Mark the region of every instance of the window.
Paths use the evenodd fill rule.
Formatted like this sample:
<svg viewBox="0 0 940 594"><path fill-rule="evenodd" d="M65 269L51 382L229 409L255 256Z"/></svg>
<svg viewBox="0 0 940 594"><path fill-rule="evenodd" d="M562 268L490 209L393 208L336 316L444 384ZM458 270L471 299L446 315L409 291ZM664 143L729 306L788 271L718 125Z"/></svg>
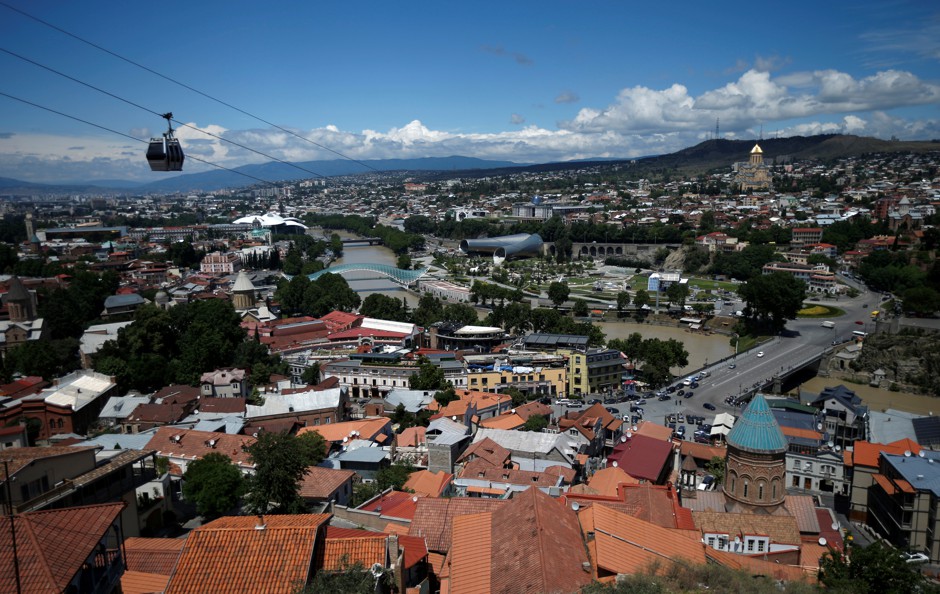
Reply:
<svg viewBox="0 0 940 594"><path fill-rule="evenodd" d="M718 550L724 550L726 547L727 541L726 537L722 536L721 535L718 539Z"/></svg>
<svg viewBox="0 0 940 594"><path fill-rule="evenodd" d="M747 539L747 551L749 552L753 552L754 548L754 539Z"/></svg>
<svg viewBox="0 0 940 594"><path fill-rule="evenodd" d="M759 483L758 490L758 500L763 500L764 496L764 485L763 483Z"/></svg>
<svg viewBox="0 0 940 594"><path fill-rule="evenodd" d="M777 484L775 481L772 485L772 498L775 499L777 498Z"/></svg>
<svg viewBox="0 0 940 594"><path fill-rule="evenodd" d="M708 546L712 548L716 547L715 546L715 537L711 536L709 537L708 538Z"/></svg>
<svg viewBox="0 0 940 594"><path fill-rule="evenodd" d="M758 548L758 552L763 552L765 547L765 541L763 540L758 540L757 542Z"/></svg>
<svg viewBox="0 0 940 594"><path fill-rule="evenodd" d="M743 491L743 497L747 498L748 494L748 489L749 485L747 479L744 480Z"/></svg>

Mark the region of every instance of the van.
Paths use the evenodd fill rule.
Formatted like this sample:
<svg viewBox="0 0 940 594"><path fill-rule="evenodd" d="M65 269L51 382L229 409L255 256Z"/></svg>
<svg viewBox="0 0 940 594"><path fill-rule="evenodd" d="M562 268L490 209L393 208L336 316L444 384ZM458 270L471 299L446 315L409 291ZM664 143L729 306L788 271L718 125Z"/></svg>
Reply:
<svg viewBox="0 0 940 594"><path fill-rule="evenodd" d="M835 326L834 322L830 321L823 321L821 324L822 327L833 329Z"/></svg>

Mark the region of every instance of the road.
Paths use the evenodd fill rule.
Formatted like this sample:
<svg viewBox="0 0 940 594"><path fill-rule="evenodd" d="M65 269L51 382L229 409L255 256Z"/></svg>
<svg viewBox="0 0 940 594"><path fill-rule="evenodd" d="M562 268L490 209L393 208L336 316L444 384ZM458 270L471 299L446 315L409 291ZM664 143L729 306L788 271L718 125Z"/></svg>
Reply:
<svg viewBox="0 0 940 594"><path fill-rule="evenodd" d="M705 423L711 423L715 414L723 412L740 413L738 408L724 402L730 396L738 396L753 389L757 385L771 381L775 374L797 365L832 346L833 341L852 340L854 330L870 332L874 329L869 315L873 309L880 309L881 295L860 287L861 294L855 298L842 297L838 300L818 302L845 310L845 315L831 319L836 327L832 329L821 326L823 319L791 320L781 335L766 343L721 362L706 367L710 377L701 378L692 398L676 398L675 393L667 402L649 397L643 407L643 419L664 424L666 416L679 413L705 417ZM630 403L605 403L605 405L630 418ZM553 409L556 416L562 416L567 408L554 404ZM710 411L703 407L706 402L715 405L716 411ZM694 427L686 426L687 438L691 437ZM673 384L689 390L681 384L683 377Z"/></svg>

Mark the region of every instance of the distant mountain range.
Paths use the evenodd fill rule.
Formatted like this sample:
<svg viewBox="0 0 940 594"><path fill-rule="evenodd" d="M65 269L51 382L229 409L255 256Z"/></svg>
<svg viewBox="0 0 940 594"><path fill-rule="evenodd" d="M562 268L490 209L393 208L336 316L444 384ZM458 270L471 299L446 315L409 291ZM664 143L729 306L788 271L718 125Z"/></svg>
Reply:
<svg viewBox="0 0 940 594"><path fill-rule="evenodd" d="M38 184L0 177L0 193L88 193L124 190L134 193L165 193L214 190L252 185L261 180L275 182L324 177L380 172L409 172L420 178L437 179L451 176L458 171L462 177L480 177L525 172L546 172L630 164L642 170L666 168L693 173L728 167L739 161L746 161L755 143L759 143L767 160L780 158L828 160L871 153L940 151L940 141L887 141L874 138L845 135L818 135L756 140L709 140L670 154L632 159L583 159L575 161L538 164L523 164L458 156L438 158L364 160L360 162L338 159L295 163L296 167L276 162L238 167L231 171L223 170L181 175L144 184L115 180L59 185Z"/></svg>

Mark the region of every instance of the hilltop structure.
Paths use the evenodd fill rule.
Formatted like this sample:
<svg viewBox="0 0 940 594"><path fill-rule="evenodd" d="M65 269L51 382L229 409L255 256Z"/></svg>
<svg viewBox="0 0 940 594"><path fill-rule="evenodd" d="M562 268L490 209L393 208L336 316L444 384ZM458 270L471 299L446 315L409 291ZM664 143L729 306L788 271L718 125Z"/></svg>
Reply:
<svg viewBox="0 0 940 594"><path fill-rule="evenodd" d="M746 163L736 163L736 168L735 183L740 187L741 191L769 191L772 187L772 175L768 166L764 164L763 157L763 152L759 144L755 144L750 154L750 160Z"/></svg>

